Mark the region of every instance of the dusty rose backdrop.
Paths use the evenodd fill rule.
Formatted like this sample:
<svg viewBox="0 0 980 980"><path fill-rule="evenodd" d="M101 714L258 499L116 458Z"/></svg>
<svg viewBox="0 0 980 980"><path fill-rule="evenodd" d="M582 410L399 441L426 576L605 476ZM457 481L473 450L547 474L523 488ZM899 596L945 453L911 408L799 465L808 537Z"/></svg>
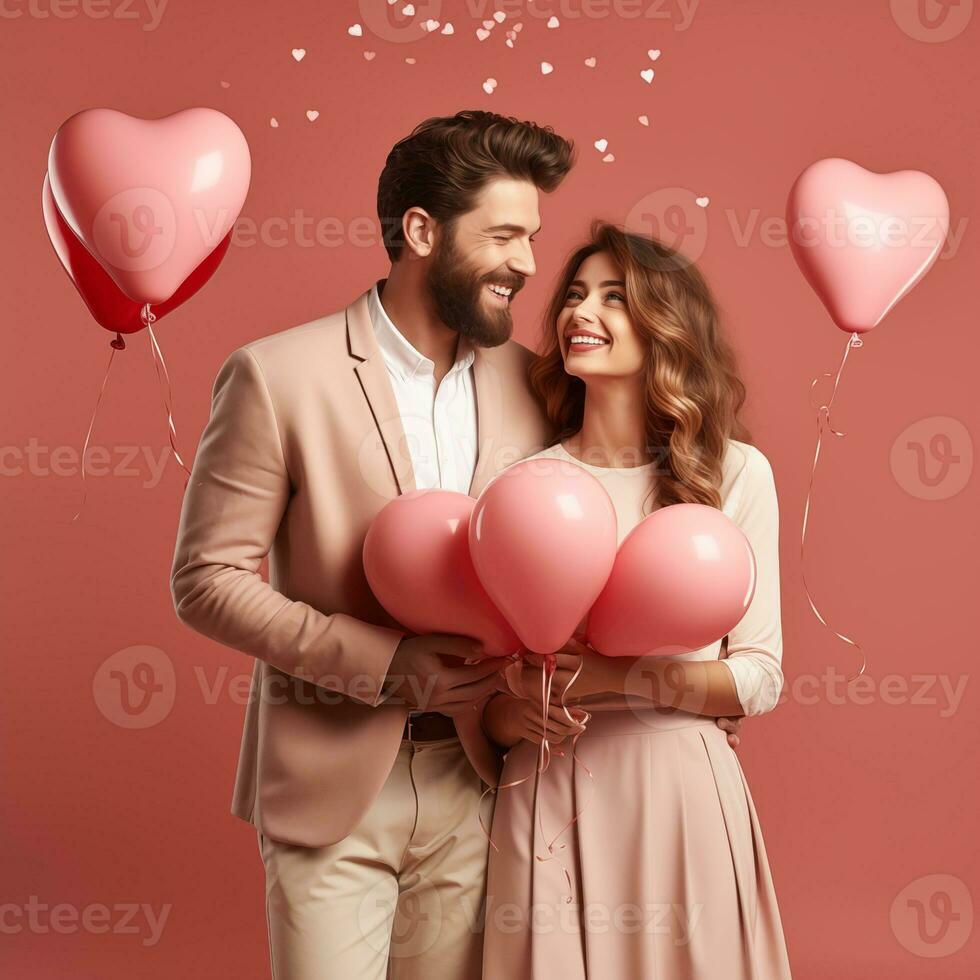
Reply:
<svg viewBox="0 0 980 980"><path fill-rule="evenodd" d="M192 458L218 365L235 346L343 306L386 269L374 215L375 181L388 147L423 117L479 106L549 123L580 145L580 163L560 192L543 202L538 275L516 304L517 338L532 345L552 274L593 216L642 223L701 259L741 352L753 438L773 463L781 501L786 700L772 715L746 723L739 754L759 806L797 978L969 978L980 972L972 902L979 898L976 832L978 506L972 447L977 429L977 201L980 20L971 1L804 0L542 0L538 5L471 0L416 5L413 18L379 0L288 3L6 0L0 8L4 216L2 509L4 641L0 968L4 976L52 979L268 977L262 877L254 832L227 813L251 660L183 629L172 611L167 582L184 476L168 453L164 411L144 333L119 355L94 434L88 503L74 526L81 490L78 454L107 357L109 336L91 322L44 236L39 201L48 145L56 126L81 107L108 106L147 118L206 104L230 114L247 134L254 162L252 188L224 267L199 295L160 325L158 335L175 382L178 444ZM877 171L923 168L943 183L952 205L952 239L928 277L851 356L833 421L847 436L826 442L816 487L806 574L822 613L869 652L868 677L847 694L842 681L855 656L813 617L801 585L799 534L816 424L807 398L812 377L837 366L844 341L796 270L781 232L785 194L798 171L817 158L839 154ZM482 42L475 33L497 8L508 15Z"/></svg>

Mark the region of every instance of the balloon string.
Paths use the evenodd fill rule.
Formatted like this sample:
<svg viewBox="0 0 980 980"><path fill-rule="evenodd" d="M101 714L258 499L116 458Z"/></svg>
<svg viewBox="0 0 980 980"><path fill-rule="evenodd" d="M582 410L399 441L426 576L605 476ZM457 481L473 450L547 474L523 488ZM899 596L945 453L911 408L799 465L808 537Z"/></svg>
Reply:
<svg viewBox="0 0 980 980"><path fill-rule="evenodd" d="M72 519L71 523L75 522L83 510L87 497L86 466L86 456L97 413L105 393L114 357L117 351L127 349L121 334L117 332L116 337L110 343L111 351L97 399L90 420L84 441L81 457L81 472L83 487L82 499L78 510Z"/></svg>
<svg viewBox="0 0 980 980"><path fill-rule="evenodd" d="M817 437L815 453L812 465L802 524L801 547L801 573L804 589L811 609L821 623L843 641L853 646L861 653L862 661L861 666L857 673L846 677L847 683L864 673L867 665L867 657L858 642L832 628L817 609L806 582L804 559L804 553L808 518L815 474L821 450L824 425L837 437L843 437L845 433L834 429L830 420L830 410L837 392L843 370L850 350L862 347L864 342L855 331L848 339L841 362L836 375L830 399L817 409ZM811 382L811 407L813 389L819 382L821 377L831 377L830 372L824 372Z"/></svg>
<svg viewBox="0 0 980 980"><path fill-rule="evenodd" d="M547 655L542 665L542 691L543 715L542 748L539 752L537 763L530 773L518 779L486 789L481 796L478 807L478 817L479 823L492 848L499 853L499 849L485 823L482 814L482 801L488 794L517 787L542 774L547 770L550 759L550 747L546 748L547 716L554 672L557 666L555 655ZM537 822L548 856L535 855L536 860L543 862L558 859L568 887L565 903L572 903L574 888L570 872L556 853L566 847L565 843L555 846L557 841L581 816L594 794L594 787L589 799L549 841L545 830L537 793L533 797L532 822ZM564 700L582 670L581 662L560 696L560 704L568 720L575 723ZM572 737L571 750L572 765L580 765L592 781L594 778L590 768L577 756L576 747L582 731ZM555 753L563 757L561 750L555 749ZM586 721L592 716L586 712ZM508 677L508 685L513 689Z"/></svg>
<svg viewBox="0 0 980 980"><path fill-rule="evenodd" d="M151 326L157 319L150 309L150 304L145 304L141 310L141 319L147 328L153 360L161 390L167 415L169 441L174 456L187 475L191 476L191 471L185 464L177 448L176 441L176 432L173 414L173 392L170 377L160 348Z"/></svg>

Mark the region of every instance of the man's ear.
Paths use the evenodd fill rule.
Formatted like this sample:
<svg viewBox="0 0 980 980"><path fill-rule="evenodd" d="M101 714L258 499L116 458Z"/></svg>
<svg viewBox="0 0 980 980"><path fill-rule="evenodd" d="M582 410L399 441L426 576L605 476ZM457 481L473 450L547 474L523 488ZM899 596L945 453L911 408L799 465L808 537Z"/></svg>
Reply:
<svg viewBox="0 0 980 980"><path fill-rule="evenodd" d="M409 257L425 258L430 255L434 247L437 230L435 219L424 209L420 207L412 207L405 212L402 221L403 238Z"/></svg>

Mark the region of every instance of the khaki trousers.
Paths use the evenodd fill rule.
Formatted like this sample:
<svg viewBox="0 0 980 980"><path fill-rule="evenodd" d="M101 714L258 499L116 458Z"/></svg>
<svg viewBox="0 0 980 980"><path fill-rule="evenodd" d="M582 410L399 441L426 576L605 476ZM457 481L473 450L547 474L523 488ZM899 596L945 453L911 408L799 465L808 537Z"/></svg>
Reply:
<svg viewBox="0 0 980 980"><path fill-rule="evenodd" d="M431 742L403 742L385 785L358 826L345 839L319 849L284 843L257 833L266 873L266 909L273 980L478 980L482 971L483 920L488 840L478 821L480 798L485 787L455 737ZM489 829L494 797L489 793L483 801L484 825Z"/></svg>

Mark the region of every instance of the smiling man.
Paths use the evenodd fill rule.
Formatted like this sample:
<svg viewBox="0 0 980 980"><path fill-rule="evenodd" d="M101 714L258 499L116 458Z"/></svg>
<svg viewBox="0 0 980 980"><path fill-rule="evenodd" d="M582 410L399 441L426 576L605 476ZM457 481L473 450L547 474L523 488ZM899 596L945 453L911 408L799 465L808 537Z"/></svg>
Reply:
<svg viewBox="0 0 980 980"><path fill-rule="evenodd" d="M535 268L531 240L540 226L539 193L555 190L573 163L572 145L549 129L483 111L427 120L391 150L379 182L378 208L392 269L342 311L247 344L229 355L215 381L211 409L184 500L172 574L176 612L190 627L256 658L231 812L255 825L266 872L266 906L272 967L276 980L417 978L472 980L480 974L483 899L488 841L478 819L481 794L498 780L500 756L480 728L476 709L498 685L498 662L464 663L478 651L473 641L453 635L408 636L383 610L368 587L361 561L362 542L374 517L391 498L414 489L438 487L476 496L497 471L555 441L526 376L533 354L512 338L511 304ZM270 582L261 579L260 563L269 554Z"/></svg>

